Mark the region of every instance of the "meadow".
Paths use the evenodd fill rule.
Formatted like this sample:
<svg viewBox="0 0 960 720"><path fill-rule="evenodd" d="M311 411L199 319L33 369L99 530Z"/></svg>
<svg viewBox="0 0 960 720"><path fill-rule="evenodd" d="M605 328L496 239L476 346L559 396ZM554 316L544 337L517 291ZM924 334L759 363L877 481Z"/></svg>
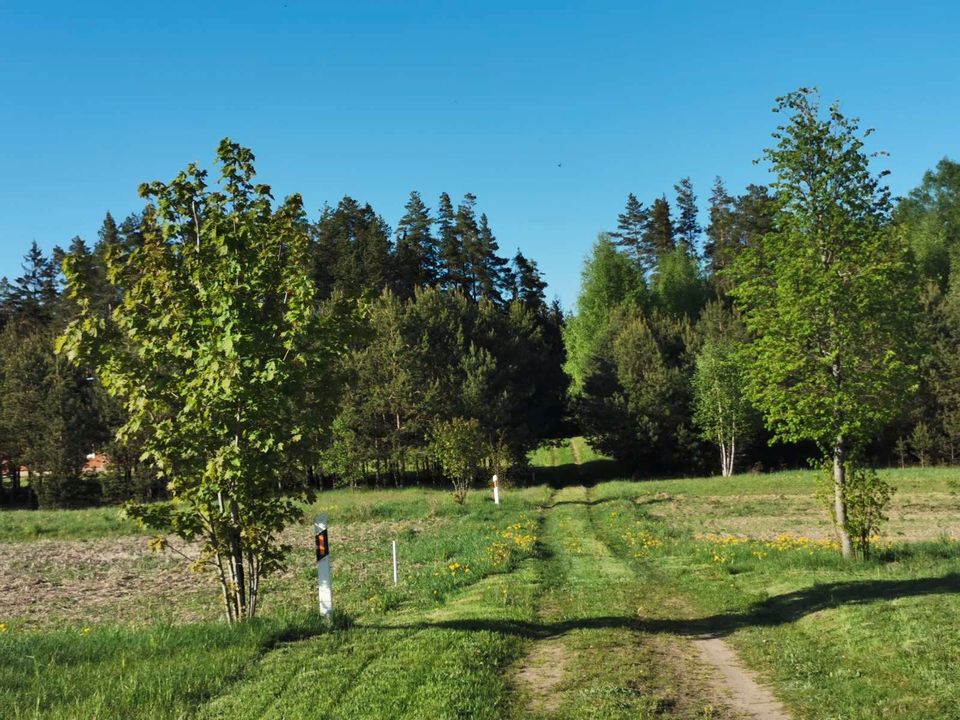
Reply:
<svg viewBox="0 0 960 720"><path fill-rule="evenodd" d="M700 648L718 639L736 650L745 671L772 690L793 718L960 718L960 501L947 484L958 472L947 469L886 471L896 490L888 523L871 559L841 561L808 472L638 482L607 480L610 467L577 439L570 445L543 449L535 456L543 486L506 490L498 508L486 490L474 489L461 507L442 489L324 492L285 538L293 547L289 569L266 583L261 618L234 629L220 622L215 584L188 571L182 559L147 552L146 538L109 508L41 514L15 510L0 514L0 715L5 718L667 718L750 718ZM330 516L336 619L328 624L318 618L309 522L321 510ZM392 585L390 541L398 541L401 579Z"/></svg>

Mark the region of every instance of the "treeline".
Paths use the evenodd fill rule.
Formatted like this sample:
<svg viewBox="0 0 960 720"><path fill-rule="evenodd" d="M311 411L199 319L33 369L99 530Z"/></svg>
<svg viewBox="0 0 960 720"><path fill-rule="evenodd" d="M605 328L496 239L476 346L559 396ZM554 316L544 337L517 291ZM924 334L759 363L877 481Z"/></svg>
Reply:
<svg viewBox="0 0 960 720"><path fill-rule="evenodd" d="M575 313L568 317L545 297L546 285L534 261L519 253L506 258L471 193L456 204L444 193L432 210L413 192L394 231L372 207L347 197L311 221L298 202L272 217L269 188L252 184L252 164L231 154L223 182L250 232L283 233L276 258L258 258L273 273L290 272L309 288L309 318L283 317L305 335L302 356L319 368L310 379L299 366L284 385L287 418L277 426L296 439L276 470L288 486L399 484L498 472L522 478L528 452L543 441L579 432L640 476L794 467L828 456L841 465L852 451L868 464L954 463L960 441L960 164L944 159L911 194L895 202L869 170L857 126L834 110L822 121L808 91L790 95L781 109L794 119L774 136L794 149L768 151L776 179L734 195L717 178L703 214L689 178L647 205L631 193L612 230L599 237L585 265ZM162 337L168 324L224 366L220 375L204 366L201 375L223 381L221 397L233 397L229 372L270 352L256 343L241 353L230 328L217 328L222 346L210 349L184 313L195 311L190 284L210 283L241 317L287 306L292 298L273 289L247 300L262 279L247 246L224 235L226 195L207 189L203 173L193 166L171 184L144 185L145 209L117 224L108 213L92 248L79 238L47 257L33 244L18 278L0 286L0 459L4 460L0 502L48 506L165 497L168 481L142 459L154 436L174 419L131 405L132 387L103 388L96 378L133 377L127 367L109 368L96 358L119 357L145 339L136 308L122 305L138 295L185 303L181 314L151 319L150 331ZM165 339L171 366L194 367L198 351ZM79 365L54 352L54 339L70 333ZM108 472L83 473L87 455L95 451L107 455ZM194 413L191 387L163 412ZM115 355L99 356L95 346L120 329L108 344ZM337 330L327 340L318 329L326 317ZM70 266L72 293L64 292L63 264ZM241 238L262 255L268 243ZM282 262L295 246L298 266ZM116 328L117 308L128 325ZM26 484L15 479L27 467Z"/></svg>
<svg viewBox="0 0 960 720"><path fill-rule="evenodd" d="M576 310L565 326L564 337L568 355L565 367L572 379L571 410L580 428L599 447L643 475L731 473L735 458L737 470L802 467L823 454L812 441L775 443L761 415L746 398L742 349L758 337L747 331L734 297L743 279L732 267L747 249L758 255L766 238L775 238L787 210L776 188L751 184L741 195L732 195L718 177L708 197L705 228L700 228L696 197L688 178L676 184L673 204L664 195L647 206L631 194L615 228L600 236L585 264ZM956 463L960 444L960 164L946 158L925 175L920 186L896 201L882 229L906 249L909 284L921 289L924 311L909 320L914 344L907 348L918 369L918 387L903 393L894 418L886 422L865 449L870 463L888 465ZM720 406L727 417L719 418L716 408Z"/></svg>
<svg viewBox="0 0 960 720"><path fill-rule="evenodd" d="M436 427L455 418L476 419L488 461L504 468L524 466L528 450L561 432L568 381L563 371L562 310L545 298L546 284L534 261L520 253L504 258L485 214L477 214L475 196L468 193L456 207L445 192L432 212L414 191L394 232L371 206L346 197L306 226L315 303L331 312L349 305L348 325L331 374L342 389L337 393L305 391L298 403L315 406L325 426L310 429L293 472L307 485L398 483L435 480L441 472L430 444ZM134 432L115 437L127 419L120 403L101 388L93 368L75 368L54 351L54 340L79 314L74 300L65 294L61 266L66 258L80 277L94 314L106 320L119 301L124 280L109 276L107 258L122 258L144 245L144 227L157 228L156 209L149 206L118 224L108 213L92 247L79 237L47 257L34 243L25 257L22 275L0 287L0 320L2 324L0 453L5 461L0 503L51 506L152 499L165 496L167 483L140 461L140 441ZM108 469L100 474L82 472L89 453L104 453ZM21 467L25 467L23 483L15 481Z"/></svg>
<svg viewBox="0 0 960 720"><path fill-rule="evenodd" d="M647 207L631 193L615 229L600 236L585 264L575 314L569 319L564 334L568 355L565 368L572 379L571 408L582 430L599 449L644 475L706 472L715 467L715 451L695 421L695 372L698 356L711 341L723 337L735 342L743 331L729 297L729 282L723 271L741 249L752 244L770 230L777 204L766 186L752 185L739 198L730 195L718 177L710 195L707 228L700 227L697 200L689 178L676 183L673 205L663 195ZM744 461L793 462L798 452L793 448L773 459L758 442Z"/></svg>

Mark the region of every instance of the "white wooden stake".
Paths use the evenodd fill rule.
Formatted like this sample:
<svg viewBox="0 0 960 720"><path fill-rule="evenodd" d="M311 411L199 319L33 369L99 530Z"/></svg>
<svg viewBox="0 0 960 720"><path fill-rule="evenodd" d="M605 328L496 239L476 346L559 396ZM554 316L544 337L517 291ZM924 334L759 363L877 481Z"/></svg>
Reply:
<svg viewBox="0 0 960 720"><path fill-rule="evenodd" d="M496 505L500 505L499 498L498 475L494 474L492 479L493 483L493 489L494 501Z"/></svg>
<svg viewBox="0 0 960 720"><path fill-rule="evenodd" d="M331 569L329 552L328 525L327 515L319 515L314 521L314 531L317 561L318 583L318 595L320 612L323 617L328 618L332 615L332 592Z"/></svg>
<svg viewBox="0 0 960 720"><path fill-rule="evenodd" d="M393 576L393 580L395 587L398 583L398 574L397 551L397 544L395 540L392 543Z"/></svg>

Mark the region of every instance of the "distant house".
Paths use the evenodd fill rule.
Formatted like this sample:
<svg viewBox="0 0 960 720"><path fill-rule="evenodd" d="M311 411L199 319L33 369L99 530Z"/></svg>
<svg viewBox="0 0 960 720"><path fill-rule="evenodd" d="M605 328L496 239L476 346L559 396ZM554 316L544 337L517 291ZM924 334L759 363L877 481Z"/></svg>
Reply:
<svg viewBox="0 0 960 720"><path fill-rule="evenodd" d="M100 473L106 471L108 468L109 463L107 458L104 454L95 452L87 455L86 457L86 461L82 469L82 473Z"/></svg>
<svg viewBox="0 0 960 720"><path fill-rule="evenodd" d="M30 469L25 465L15 466L9 459L2 459L0 462L0 473L4 477L19 477L27 475Z"/></svg>

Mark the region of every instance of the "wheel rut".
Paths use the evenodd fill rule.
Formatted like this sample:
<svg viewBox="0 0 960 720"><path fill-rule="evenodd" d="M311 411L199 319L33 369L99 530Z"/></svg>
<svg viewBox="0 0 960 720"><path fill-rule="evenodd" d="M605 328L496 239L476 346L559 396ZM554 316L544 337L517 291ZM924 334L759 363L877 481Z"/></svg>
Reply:
<svg viewBox="0 0 960 720"><path fill-rule="evenodd" d="M577 704L586 692L605 684L616 685L610 690L637 697L637 716L654 715L667 718L711 717L719 719L790 720L790 715L772 693L742 664L733 648L722 639L646 633L637 629L637 614L626 610L635 606L636 596L664 592L663 587L618 556L603 540L595 524L602 521L590 488L566 488L554 494L544 511L543 540L547 552L543 560L543 592L537 604L534 621L544 630L541 638L534 640L525 656L513 667L512 680L520 704L518 717L576 717L584 709ZM681 598L668 598L669 613L688 615ZM623 615L623 626L601 630L604 622ZM624 667L633 668L635 678L624 677Z"/></svg>
<svg viewBox="0 0 960 720"><path fill-rule="evenodd" d="M791 720L791 716L784 705L776 698L771 689L762 683L755 674L743 664L734 648L722 638L709 636L700 637L684 635L674 637L675 642L690 644L696 650L697 660L708 672L705 679L713 695L727 704L736 716L752 720ZM670 608L673 613L692 614L685 600L671 597ZM665 584L656 582L656 578L648 578L662 589ZM593 525L595 514L589 513Z"/></svg>

